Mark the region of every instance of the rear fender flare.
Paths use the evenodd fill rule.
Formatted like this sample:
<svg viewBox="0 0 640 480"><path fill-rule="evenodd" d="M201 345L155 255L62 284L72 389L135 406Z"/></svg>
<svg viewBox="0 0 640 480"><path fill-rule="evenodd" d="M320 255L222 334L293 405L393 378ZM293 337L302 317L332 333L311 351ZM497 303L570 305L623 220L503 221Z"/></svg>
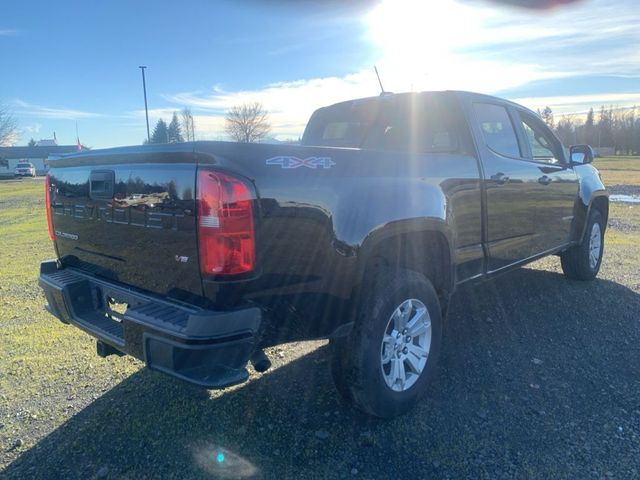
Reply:
<svg viewBox="0 0 640 480"><path fill-rule="evenodd" d="M391 222L378 228L373 230L365 239L358 253L358 261L356 277L359 284L365 277L367 268L371 265L371 261L377 250L380 245L387 240L406 235L427 235L433 233L437 234L444 238L447 247L449 251L449 270L448 275L449 281L446 290L452 292L455 281L455 270L452 263L454 250L453 248L452 233L449 227L442 219L436 218L422 217ZM425 252L426 258L429 252Z"/></svg>

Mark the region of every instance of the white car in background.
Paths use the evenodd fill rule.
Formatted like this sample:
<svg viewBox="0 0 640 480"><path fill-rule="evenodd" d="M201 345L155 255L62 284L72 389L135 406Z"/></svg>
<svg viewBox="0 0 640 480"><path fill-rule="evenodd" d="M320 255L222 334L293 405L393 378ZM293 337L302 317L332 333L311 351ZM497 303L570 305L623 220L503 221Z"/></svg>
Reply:
<svg viewBox="0 0 640 480"><path fill-rule="evenodd" d="M14 172L15 176L27 176L36 177L36 170L33 164L29 162L23 162L17 164Z"/></svg>

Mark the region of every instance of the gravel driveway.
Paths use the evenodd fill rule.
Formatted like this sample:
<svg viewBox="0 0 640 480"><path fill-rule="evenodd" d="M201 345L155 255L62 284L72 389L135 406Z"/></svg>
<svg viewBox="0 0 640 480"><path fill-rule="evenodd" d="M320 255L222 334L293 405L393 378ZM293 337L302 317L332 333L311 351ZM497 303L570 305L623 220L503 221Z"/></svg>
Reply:
<svg viewBox="0 0 640 480"><path fill-rule="evenodd" d="M39 185L24 193L5 183L0 210L6 241L21 245L0 253L0 388L0 478L16 479L165 478L256 478L273 479L354 478L373 479L418 478L640 479L640 206L612 205L601 277L592 283L569 282L560 274L558 258L552 257L497 279L457 291L449 313L440 371L429 393L412 413L391 421L374 421L341 404L330 379L325 342L296 343L270 349L275 368L263 375L253 373L250 382L234 388L206 393L145 369L131 357L97 359L93 339L76 329L64 326L41 310L44 300L34 280L39 260L51 255L44 225Z"/></svg>
<svg viewBox="0 0 640 480"><path fill-rule="evenodd" d="M208 395L143 369L111 388L15 460L3 473L7 478L333 478L631 478L640 476L640 373L638 317L640 294L608 279L588 283L568 282L557 271L555 258L534 265L548 270L525 269L457 293L450 314L440 373L430 392L413 413L392 421L373 421L340 404L328 374L326 346L321 342L291 344L271 351L277 369L237 388Z"/></svg>

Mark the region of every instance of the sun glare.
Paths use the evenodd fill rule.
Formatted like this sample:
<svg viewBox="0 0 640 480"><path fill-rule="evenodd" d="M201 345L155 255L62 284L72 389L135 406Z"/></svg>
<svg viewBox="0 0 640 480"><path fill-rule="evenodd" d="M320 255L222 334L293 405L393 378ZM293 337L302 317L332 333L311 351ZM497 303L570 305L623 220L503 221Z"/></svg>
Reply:
<svg viewBox="0 0 640 480"><path fill-rule="evenodd" d="M481 20L478 16L479 9L471 8L451 0L432 1L410 0L385 0L369 15L368 22L372 40L376 43L387 60L409 61L420 62L439 57L470 44L479 33Z"/></svg>
<svg viewBox="0 0 640 480"><path fill-rule="evenodd" d="M371 40L379 54L380 63L385 65L385 69L400 72L409 85L403 85L414 89L441 83L442 73L451 70L458 70L456 53L472 45L482 37L485 9L467 6L452 0L431 1L409 0L385 0L371 12L367 20Z"/></svg>

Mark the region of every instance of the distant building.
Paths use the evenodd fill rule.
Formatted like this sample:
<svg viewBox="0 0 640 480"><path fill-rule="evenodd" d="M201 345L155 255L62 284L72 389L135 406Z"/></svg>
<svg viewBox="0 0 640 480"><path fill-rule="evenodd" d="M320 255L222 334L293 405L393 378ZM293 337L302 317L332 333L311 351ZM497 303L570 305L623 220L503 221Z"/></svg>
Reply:
<svg viewBox="0 0 640 480"><path fill-rule="evenodd" d="M34 165L37 175L42 175L46 173L48 168L45 162L50 155L59 155L77 152L79 146L75 145L57 145L56 140L41 140L34 146L24 146L0 147L0 176L12 176L17 163L28 161Z"/></svg>
<svg viewBox="0 0 640 480"><path fill-rule="evenodd" d="M58 146L57 140L55 138L53 139L42 139L37 142L36 141L36 146Z"/></svg>

